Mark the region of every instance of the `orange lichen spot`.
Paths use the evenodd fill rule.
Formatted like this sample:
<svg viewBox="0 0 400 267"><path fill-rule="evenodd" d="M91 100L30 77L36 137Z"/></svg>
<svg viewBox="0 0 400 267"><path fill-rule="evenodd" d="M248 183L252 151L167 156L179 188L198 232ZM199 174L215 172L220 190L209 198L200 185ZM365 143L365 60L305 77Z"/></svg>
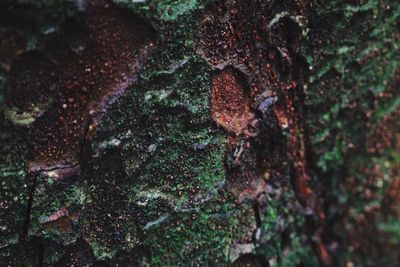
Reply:
<svg viewBox="0 0 400 267"><path fill-rule="evenodd" d="M211 105L212 117L215 122L226 129L227 131L235 133L237 135L241 134L254 117L254 114L251 110L250 102L245 92L245 87L243 83L243 79L237 71L231 68L227 68L214 75L212 82L212 90Z"/></svg>

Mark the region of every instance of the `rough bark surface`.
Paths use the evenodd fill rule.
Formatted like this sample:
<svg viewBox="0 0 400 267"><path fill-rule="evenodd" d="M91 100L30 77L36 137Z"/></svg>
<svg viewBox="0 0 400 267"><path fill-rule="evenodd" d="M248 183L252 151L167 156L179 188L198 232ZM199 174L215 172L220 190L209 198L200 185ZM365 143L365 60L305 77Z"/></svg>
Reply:
<svg viewBox="0 0 400 267"><path fill-rule="evenodd" d="M4 0L0 5L0 266L362 266L396 266L400 264L400 177L399 116L400 56L400 4L390 0L347 1L257 0L152 0L145 1L111 0L64 1L60 0Z"/></svg>

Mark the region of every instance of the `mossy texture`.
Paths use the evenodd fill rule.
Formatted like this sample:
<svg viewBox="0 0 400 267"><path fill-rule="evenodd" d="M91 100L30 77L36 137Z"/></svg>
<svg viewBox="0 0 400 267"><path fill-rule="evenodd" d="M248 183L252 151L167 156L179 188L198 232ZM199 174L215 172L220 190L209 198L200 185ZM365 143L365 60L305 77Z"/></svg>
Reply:
<svg viewBox="0 0 400 267"><path fill-rule="evenodd" d="M317 163L321 170L320 178L329 190L328 195L335 200L331 202L330 208L332 216L344 214L348 217L343 226L347 232L345 240L347 262L359 266L373 266L396 265L399 255L395 247L399 245L398 233L400 229L391 222L398 212L398 203L391 208L383 208L387 204L388 192L398 178L399 153L398 142L399 125L398 118L400 96L398 92L399 80L399 38L398 34L400 5L395 1L368 0L358 4L351 1L320 1L310 21L310 33L303 47L303 54L307 57L310 67L310 82L306 91L306 101L308 108L307 118L311 131L311 139L317 155ZM368 192L374 192L371 197Z"/></svg>
<svg viewBox="0 0 400 267"><path fill-rule="evenodd" d="M325 242L338 258L337 264L351 266L395 266L398 262L398 247L400 235L398 200L399 159L398 134L400 130L396 117L399 113L399 25L400 3L388 0L348 1L296 1L284 4L266 1L259 5L264 9L278 10L277 14L265 14L272 23L267 24L263 13L253 27L266 35L258 36L239 20L231 19L253 37L237 44L238 52L250 66L244 67L238 63L234 67L245 76L244 94L250 94L249 84L271 86L252 93L257 103L251 111L261 125L251 149L244 145L253 132L235 136L212 120L212 79L223 67L210 64L210 58L221 56L210 50L207 59L198 51L201 26L210 5L222 2L240 6L240 1L164 0L133 1L129 0L113 0L118 5L153 27L158 37L154 49L146 62L141 62L138 80L104 110L101 119L89 127L80 148L79 171L64 179L58 179L48 173L30 173L27 166L31 140L27 139L33 128L13 124L3 113L8 107L5 91L7 84L7 68L0 69L0 266L69 266L75 264L86 266L223 266L239 264L245 255L251 255L257 264L276 266L320 266L324 262L316 245ZM31 14L25 18L32 23L15 26L26 39L26 51L43 48L43 40L58 30L60 23L68 17L85 16L85 1L19 1L15 3L17 14ZM296 144L296 138L310 141L314 181L306 186L315 190L315 204L321 199L325 227L318 228L325 239L318 243L312 240L315 215L299 196L294 168L290 168L290 142L298 146L294 154L304 154L304 141ZM261 110L262 98L284 97L299 89L304 89L297 102L285 102L290 110L298 113L296 129L286 129L285 122L279 115L268 121L272 108ZM240 170L252 179L256 166L264 183L254 184L232 179L234 171ZM263 76L249 75L254 70L263 74L264 67L270 72L277 71L278 81L271 82ZM227 27L222 45L241 36ZM283 39L299 50L289 51L280 43ZM264 51L268 59L258 58L257 49ZM296 30L286 32L279 22ZM220 17L220 28L230 24ZM240 17L232 7L231 18ZM265 169L276 170L272 178ZM276 88L285 89L270 97ZM271 64L251 66L254 62ZM264 187L260 193L256 187L260 184ZM253 0L254 7L262 2ZM264 156L281 155L270 159ZM369 230L374 236L365 236ZM305 106L289 107L300 103Z"/></svg>

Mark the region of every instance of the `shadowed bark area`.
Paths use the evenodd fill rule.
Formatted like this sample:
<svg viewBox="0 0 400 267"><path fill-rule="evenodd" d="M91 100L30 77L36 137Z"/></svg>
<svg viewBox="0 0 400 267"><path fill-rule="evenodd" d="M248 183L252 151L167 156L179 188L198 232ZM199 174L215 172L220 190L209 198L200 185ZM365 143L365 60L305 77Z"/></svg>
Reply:
<svg viewBox="0 0 400 267"><path fill-rule="evenodd" d="M150 0L146 1L110 0L62 1L56 0L6 0L0 4L0 266L397 266L400 262L398 247L400 241L399 122L399 3L389 0L348 1L202 0Z"/></svg>
<svg viewBox="0 0 400 267"><path fill-rule="evenodd" d="M29 168L31 172L48 172L49 175L59 179L72 175L79 171L79 163L85 140L90 138L106 109L131 85L137 81L137 77L141 62L146 58L153 47L156 34L152 28L123 10L109 4L100 6L88 7L86 23L77 23L72 19L66 20L60 27L62 32L46 36L43 52L39 50L26 52L16 57L11 66L10 75L10 83L6 88L6 100L9 105L6 114L15 123L29 126L31 130L29 138L31 143ZM77 46L74 39L79 38L83 27L88 32L83 37L82 43Z"/></svg>

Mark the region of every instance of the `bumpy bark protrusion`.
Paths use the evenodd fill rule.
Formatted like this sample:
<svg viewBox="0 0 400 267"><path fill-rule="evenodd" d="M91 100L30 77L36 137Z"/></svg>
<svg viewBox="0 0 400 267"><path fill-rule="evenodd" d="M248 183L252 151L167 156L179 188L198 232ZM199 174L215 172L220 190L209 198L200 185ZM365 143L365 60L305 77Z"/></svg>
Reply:
<svg viewBox="0 0 400 267"><path fill-rule="evenodd" d="M7 113L9 118L17 124L27 125L31 130L30 136L31 142L31 152L30 171L35 172L42 171L52 176L59 178L70 176L78 172L83 149L86 141L90 139L97 125L110 105L123 94L126 88L137 82L138 74L143 62L154 49L156 34L154 29L139 19L134 17L126 11L109 3L94 5L86 11L89 15L84 23L79 23L71 19L65 21L61 26L61 32L49 36L44 45L46 50L27 52L17 57L12 64L10 74L10 83L6 92L7 99L9 106Z"/></svg>

